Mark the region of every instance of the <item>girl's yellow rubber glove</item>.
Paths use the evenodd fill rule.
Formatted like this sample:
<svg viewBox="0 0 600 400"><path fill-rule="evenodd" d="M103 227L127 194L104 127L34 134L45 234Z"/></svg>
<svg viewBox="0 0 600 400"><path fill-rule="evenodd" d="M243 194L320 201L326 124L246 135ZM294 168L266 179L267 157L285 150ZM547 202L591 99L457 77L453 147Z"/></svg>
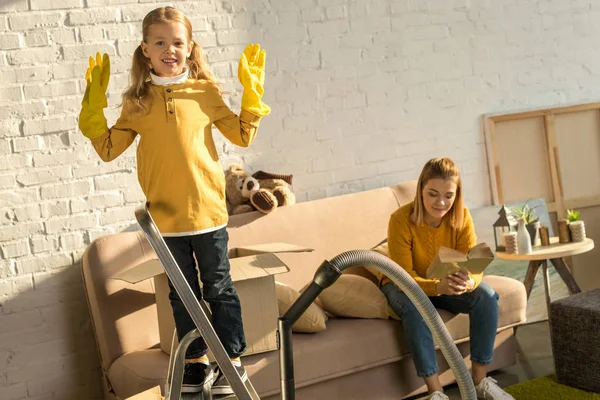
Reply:
<svg viewBox="0 0 600 400"><path fill-rule="evenodd" d="M86 72L85 78L87 83L85 92L82 103L82 108L79 117L79 127L84 136L90 139L94 139L102 135L108 130L107 123L103 110L107 105L106 93L110 76L110 62L108 54L101 55L97 52L95 61L93 57L89 57L89 66Z"/></svg>
<svg viewBox="0 0 600 400"><path fill-rule="evenodd" d="M266 54L265 50L261 50L259 44L249 44L246 48L241 56L238 68L238 77L244 89L242 97L242 103L241 108L258 116L264 116L270 113L270 107L261 101L264 91L264 82L265 62Z"/></svg>

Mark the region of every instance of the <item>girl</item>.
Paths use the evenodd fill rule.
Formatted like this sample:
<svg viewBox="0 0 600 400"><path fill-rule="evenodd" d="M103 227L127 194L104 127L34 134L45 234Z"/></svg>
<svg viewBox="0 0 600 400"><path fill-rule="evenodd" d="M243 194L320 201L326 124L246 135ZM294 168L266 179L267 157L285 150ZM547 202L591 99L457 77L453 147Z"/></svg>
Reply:
<svg viewBox="0 0 600 400"><path fill-rule="evenodd" d="M447 158L438 158L427 161L418 180L416 197L414 201L401 207L392 214L389 222L388 237L390 258L405 269L416 281L437 308L445 309L455 313L469 313L470 319L472 372L478 399L515 399L500 388L492 377L486 377L487 365L491 363L498 320L498 296L490 286L481 281L483 274L470 275L460 272L448 276L441 280L424 279L427 269L441 246L456 249L466 253L476 245L476 237L472 220L468 209L463 206L461 178L454 162ZM447 400L439 380L432 334L414 305L409 299L393 282L384 277L381 281L381 289L395 313L402 317L405 337L411 350L418 375L424 379L432 400Z"/></svg>
<svg viewBox="0 0 600 400"><path fill-rule="evenodd" d="M143 39L134 53L129 88L124 92L122 113L116 124L109 129L102 110L107 106L106 94L110 73L109 56L90 58L90 66L86 74L87 85L79 121L80 130L91 142L102 160L108 162L119 156L140 136L137 152L138 179L146 197L149 210L176 261L198 299L204 298L209 304L213 315L213 326L243 380L247 376L239 358L246 348L240 303L229 273L227 220L224 173L221 168L211 131L213 123L227 139L236 145L247 147L255 138L260 119L271 111L261 100L263 92L265 53L258 44L248 46L240 58L238 76L244 88L240 116L235 115L223 101L219 87L209 70L202 49L192 38L192 26L187 17L171 6L153 10L143 20ZM182 392L200 392L205 385L213 384L213 394L233 394L230 385L220 372L214 377L207 358L207 346L201 337L188 347ZM196 326L170 282L170 298L179 340ZM197 272L204 287L201 292Z"/></svg>

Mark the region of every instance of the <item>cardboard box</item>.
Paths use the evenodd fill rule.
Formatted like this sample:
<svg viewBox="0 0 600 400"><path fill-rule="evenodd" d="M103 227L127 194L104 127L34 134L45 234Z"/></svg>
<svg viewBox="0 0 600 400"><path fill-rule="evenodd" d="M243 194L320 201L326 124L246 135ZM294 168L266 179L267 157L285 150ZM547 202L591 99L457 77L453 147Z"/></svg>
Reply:
<svg viewBox="0 0 600 400"><path fill-rule="evenodd" d="M313 251L311 249L285 243L270 243L265 244L240 247L230 249L229 254L231 269L231 276L242 306L242 317L247 345L247 349L243 356L276 350L277 346L276 339L277 320L279 316L275 288L275 275L289 271L287 265L274 253L303 252ZM111 277L131 283L136 283L146 279L154 278L156 300L159 324L160 346L165 353L170 354L172 340L175 327L170 303L168 297L169 290L167 277L162 265L158 259L154 258Z"/></svg>

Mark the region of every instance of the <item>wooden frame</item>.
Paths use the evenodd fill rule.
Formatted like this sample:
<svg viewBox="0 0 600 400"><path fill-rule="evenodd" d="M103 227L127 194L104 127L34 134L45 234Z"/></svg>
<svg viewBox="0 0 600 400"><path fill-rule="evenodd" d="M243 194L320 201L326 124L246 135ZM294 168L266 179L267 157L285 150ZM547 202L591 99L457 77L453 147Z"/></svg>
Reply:
<svg viewBox="0 0 600 400"><path fill-rule="evenodd" d="M566 217L566 209L600 206L600 193L572 198L565 198L565 183L562 176L561 161L559 156L560 148L557 134L556 119L567 114L574 114L589 111L596 112L600 121L600 102L584 104L528 111L509 114L489 114L484 116L484 125L488 158L490 181L494 204L502 204L507 202L505 186L502 175L502 168L507 169L507 163L501 164L499 148L502 144L497 131L500 123L528 120L533 121L538 118L538 126L543 120L543 138L546 154L542 155L543 160L538 160L538 166L545 162L546 171L539 173L548 175L550 190L543 194L546 199L549 212L555 212L558 219ZM600 137L600 125L597 136Z"/></svg>

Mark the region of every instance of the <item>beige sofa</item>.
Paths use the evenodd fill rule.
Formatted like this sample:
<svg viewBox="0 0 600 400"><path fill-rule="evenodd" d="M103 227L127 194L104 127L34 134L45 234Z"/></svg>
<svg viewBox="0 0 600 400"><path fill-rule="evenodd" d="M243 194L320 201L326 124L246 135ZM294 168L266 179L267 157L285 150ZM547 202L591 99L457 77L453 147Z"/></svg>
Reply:
<svg viewBox="0 0 600 400"><path fill-rule="evenodd" d="M169 357L158 348L159 338L152 279L134 285L108 278L149 258L153 252L141 232L126 232L100 238L90 245L83 258L83 275L102 365L107 399L123 399L164 382ZM294 333L295 375L298 399L399 399L424 392L423 381L417 378L406 344L402 338L401 322L393 320L332 318L328 321L326 330L315 334ZM371 248L385 238L389 215L401 205L412 200L415 192L415 181L395 186L303 203L281 208L267 217L255 212L232 217L228 226L231 247L268 242L287 242L314 248L314 253L280 255L291 268L289 273L276 276L278 280L298 290L308 282L321 262L347 250ZM499 293L500 318L492 370L516 363L516 354L513 327L525 321L526 298L523 284L510 278L487 276L485 280ZM244 357L244 363L261 398L273 400L279 398L279 376L277 351ZM468 316L440 311L442 316L459 349L470 365ZM438 356L443 384L455 382L453 375L438 350Z"/></svg>

